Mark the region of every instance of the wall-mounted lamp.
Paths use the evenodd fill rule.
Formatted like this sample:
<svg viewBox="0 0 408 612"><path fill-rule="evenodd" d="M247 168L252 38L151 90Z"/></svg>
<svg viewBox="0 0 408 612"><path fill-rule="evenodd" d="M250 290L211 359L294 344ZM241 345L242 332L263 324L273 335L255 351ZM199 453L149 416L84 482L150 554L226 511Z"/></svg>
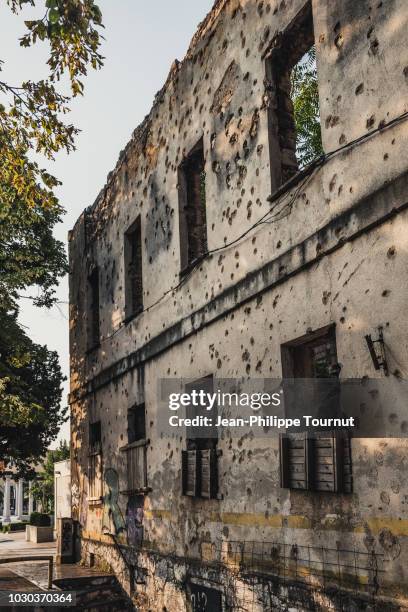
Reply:
<svg viewBox="0 0 408 612"><path fill-rule="evenodd" d="M375 369L378 371L381 369L384 371L385 376L388 376L389 374L388 366L386 357L384 340L383 335L383 329L381 325L378 329L378 339L372 339L371 334L365 336L369 352Z"/></svg>

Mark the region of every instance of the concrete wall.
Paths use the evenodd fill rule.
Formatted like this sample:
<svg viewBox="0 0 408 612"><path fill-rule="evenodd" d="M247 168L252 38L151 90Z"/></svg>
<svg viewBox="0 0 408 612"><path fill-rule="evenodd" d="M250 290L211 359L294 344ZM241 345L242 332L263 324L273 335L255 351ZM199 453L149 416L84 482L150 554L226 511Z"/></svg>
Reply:
<svg viewBox="0 0 408 612"><path fill-rule="evenodd" d="M386 574L380 574L381 594L397 600L405 595L408 533L406 463L406 440L352 440L354 492L351 496L281 490L277 441L257 439L238 440L228 437L220 441L220 500L193 500L180 495L182 441L161 438L157 428L157 380L162 377L198 378L211 373L219 378L282 377L280 345L329 324L336 324L337 351L343 377L381 377L374 369L363 338L383 324L391 376L405 378L408 370L407 280L407 122L396 120L406 110L408 52L405 42L408 8L404 0L346 2L313 0L323 141L326 154L350 144L273 199L270 176L276 161L269 148L273 126L268 125L273 98L264 67L268 51L304 5L303 1L218 1L194 38L184 61L173 65L164 88L157 95L151 112L135 133L94 205L81 216L70 236L71 373L73 516L83 527L83 555L98 551L128 579L119 554L103 552L113 539L100 533L126 530L130 499L120 493L113 513L106 503L88 505L88 421L102 420L103 468L112 468L118 474L118 491L124 491L127 476L124 455L117 450L126 444L126 411L142 399L147 403L147 457L149 493L136 506L148 552L142 560L148 577L139 589L148 605L161 603L170 610L183 609L191 559L203 559L223 541L272 541L382 553ZM202 136L205 145L208 245L210 251L244 238L208 257L179 288L180 256L178 192L178 166ZM123 235L140 213L142 224L145 312L125 325ZM86 287L88 274L96 264L101 272L101 347L87 353L86 336ZM173 580L160 568L167 556L180 560ZM271 223L252 226L273 208L278 213ZM245 588L254 601L256 586Z"/></svg>
<svg viewBox="0 0 408 612"><path fill-rule="evenodd" d="M54 525L57 525L57 519L62 518L71 518L71 468L70 461L67 460L54 463L55 502L54 521Z"/></svg>

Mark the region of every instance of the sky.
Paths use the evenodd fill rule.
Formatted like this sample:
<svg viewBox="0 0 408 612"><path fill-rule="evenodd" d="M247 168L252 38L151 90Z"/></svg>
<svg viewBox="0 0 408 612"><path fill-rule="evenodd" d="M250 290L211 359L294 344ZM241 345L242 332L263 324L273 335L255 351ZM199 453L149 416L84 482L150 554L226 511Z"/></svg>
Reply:
<svg viewBox="0 0 408 612"><path fill-rule="evenodd" d="M98 0L103 16L105 41L102 48L106 63L101 71L90 71L86 79L84 97L76 99L71 106L69 121L82 130L76 142L77 150L68 156L59 152L56 162L49 166L44 162L43 166L48 168L64 183L56 192L66 211L64 221L55 230L55 236L66 244L68 233L83 209L93 203L100 190L104 186L108 173L114 168L120 152L129 140L134 129L149 112L156 92L160 90L166 79L171 65L176 58L182 60L198 25L212 7L213 0L156 0L149 2L142 0ZM17 40L25 32L24 19L36 18L43 15L43 2L37 2L37 9L28 8L19 16L12 15L5 2L0 7L0 29L2 68L2 79L16 85L23 80L45 78L48 46L43 42L30 49L21 49ZM68 324L68 279L64 278L56 292L60 303L50 310L37 309L27 300L21 300L20 322L24 325L29 336L36 342L58 352L63 372L68 378L69 372ZM60 439L69 439L69 427L66 423L60 433ZM68 380L64 387L63 402L67 402Z"/></svg>

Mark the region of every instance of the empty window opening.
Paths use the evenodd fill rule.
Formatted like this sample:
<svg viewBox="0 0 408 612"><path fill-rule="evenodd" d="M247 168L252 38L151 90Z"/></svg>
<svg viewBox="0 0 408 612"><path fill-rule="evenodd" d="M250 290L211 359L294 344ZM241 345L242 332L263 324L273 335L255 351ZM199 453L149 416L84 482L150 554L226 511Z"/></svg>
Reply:
<svg viewBox="0 0 408 612"><path fill-rule="evenodd" d="M88 290L89 294L88 307L88 340L89 348L91 349L99 345L100 341L100 302L99 279L99 272L98 268L95 268L88 278Z"/></svg>
<svg viewBox="0 0 408 612"><path fill-rule="evenodd" d="M187 428L186 450L182 452L182 475L183 479L182 488L183 495L211 499L216 498L218 491L218 460L217 445L218 441L216 428L211 429L212 435L209 436L209 427L194 428ZM205 391L207 393L213 393L213 376L211 375L186 385L186 393ZM203 413L203 407L189 405L186 411L187 418L191 419ZM210 413L214 424L217 418L217 412L215 406Z"/></svg>
<svg viewBox="0 0 408 612"><path fill-rule="evenodd" d="M206 254L207 250L206 201L206 181L203 139L200 140L179 168L179 198L181 265L182 271L186 271L196 262Z"/></svg>
<svg viewBox="0 0 408 612"><path fill-rule="evenodd" d="M135 442L141 441L146 439L146 427L145 408L145 404L135 406L128 411L128 444L131 444Z"/></svg>
<svg viewBox="0 0 408 612"><path fill-rule="evenodd" d="M277 41L271 52L266 65L267 77L275 98L269 112L271 164L272 172L272 182L275 189L288 180L301 169L323 153L321 133L316 57L311 1L308 2L292 23Z"/></svg>
<svg viewBox="0 0 408 612"><path fill-rule="evenodd" d="M101 421L97 421L89 424L89 446L91 452L100 452L102 439L101 432Z"/></svg>
<svg viewBox="0 0 408 612"><path fill-rule="evenodd" d="M139 216L138 218L125 235L125 293L125 304L126 318L130 318L135 316L143 310L143 281L142 258L141 220Z"/></svg>

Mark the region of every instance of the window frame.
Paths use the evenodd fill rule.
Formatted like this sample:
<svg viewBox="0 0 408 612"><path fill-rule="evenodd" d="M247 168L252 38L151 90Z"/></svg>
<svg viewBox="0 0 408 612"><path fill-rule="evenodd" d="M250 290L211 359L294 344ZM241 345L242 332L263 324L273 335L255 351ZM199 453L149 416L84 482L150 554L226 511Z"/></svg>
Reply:
<svg viewBox="0 0 408 612"><path fill-rule="evenodd" d="M292 100L287 87L280 87L281 82L289 79L293 69L302 58L315 43L315 39L312 1L308 0L285 30L276 37L265 56L265 74L271 100L267 110L268 120L268 135L272 194L276 192L289 181L302 172L299 166L296 154L296 127ZM282 118L282 113L286 113L286 122ZM288 127L288 115L292 116Z"/></svg>
<svg viewBox="0 0 408 612"><path fill-rule="evenodd" d="M347 431L332 430L319 432L301 434L281 434L279 447L280 487L292 490L341 493L353 493L351 445L351 440ZM293 380L309 377L304 374L300 377L296 362L299 357L296 353L300 349L310 348L319 343L332 342L332 356L338 361L335 323L332 323L281 345L282 376L284 385L291 385ZM322 474L325 470L333 475L333 487L325 486L321 477L317 478L317 474ZM298 473L304 474L304 479L292 477L291 481L290 472L295 473L296 465L302 465L302 456L304 469ZM290 457L291 445L298 458ZM328 456L327 461L321 458L322 453ZM297 486L304 481L306 486ZM325 467L325 463L333 468ZM311 378L318 378L310 374ZM301 361L306 359L302 356Z"/></svg>
<svg viewBox="0 0 408 612"><path fill-rule="evenodd" d="M206 165L204 145L204 139L203 135L180 164L178 170L179 225L180 247L180 275L184 276L192 269L204 258L208 251L208 239L207 206L206 189L207 185L206 178ZM189 176L191 172L190 168L193 164L193 160L200 155L200 161L202 168L200 175L204 176L204 201L197 202L193 202L190 191ZM198 226L200 229L200 237L193 236L193 233L197 233ZM201 215L201 224L196 223L197 218Z"/></svg>
<svg viewBox="0 0 408 612"><path fill-rule="evenodd" d="M88 289L87 312L87 337L88 353L96 349L100 346L101 334L100 303L100 271L98 266L93 266L93 267L88 275Z"/></svg>
<svg viewBox="0 0 408 612"><path fill-rule="evenodd" d="M143 249L142 232L141 215L139 215L124 234L124 270L125 280L124 284L125 288L125 321L126 323L137 317L142 313L144 308L143 269ZM139 277L140 283L139 290L134 286L136 277ZM135 263L133 260L135 255L134 248L138 251L137 257L140 260ZM138 266L138 270L132 273L131 266Z"/></svg>

